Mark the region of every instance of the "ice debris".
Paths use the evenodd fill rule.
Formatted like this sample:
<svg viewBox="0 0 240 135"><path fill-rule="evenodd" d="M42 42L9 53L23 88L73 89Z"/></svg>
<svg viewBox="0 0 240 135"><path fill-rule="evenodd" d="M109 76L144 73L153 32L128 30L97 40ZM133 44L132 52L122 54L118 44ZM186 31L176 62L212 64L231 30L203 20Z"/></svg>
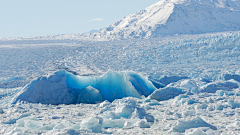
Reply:
<svg viewBox="0 0 240 135"><path fill-rule="evenodd" d="M224 77L225 80L229 80L233 79L239 82L240 82L240 75L234 74L225 74Z"/></svg>
<svg viewBox="0 0 240 135"><path fill-rule="evenodd" d="M149 96L151 99L155 99L159 101L167 100L175 97L181 94L183 94L187 92L183 90L184 89L173 87L164 87L166 88L161 88L156 90Z"/></svg>
<svg viewBox="0 0 240 135"><path fill-rule="evenodd" d="M233 81L234 80L230 80L228 81L218 81L210 83L207 84L201 87L200 90L202 92L214 93L218 90L233 91L231 90L239 87L238 83Z"/></svg>
<svg viewBox="0 0 240 135"><path fill-rule="evenodd" d="M84 119L81 123L81 128L86 128L90 129L94 132L97 133L102 132L102 128L100 124L103 122L99 120L101 120L102 119L93 118L95 117L92 117Z"/></svg>
<svg viewBox="0 0 240 135"><path fill-rule="evenodd" d="M18 119L16 122L19 128L20 127L25 127L29 129L36 129L43 126L43 123L39 121L38 121L36 117L26 117L24 118Z"/></svg>
<svg viewBox="0 0 240 135"><path fill-rule="evenodd" d="M172 129L173 132L185 132L186 129L194 128L203 127L208 127L214 130L217 130L217 127L213 126L214 125L209 124L203 120L199 117L196 117L190 120L184 121L179 120L177 124L178 125L175 125Z"/></svg>
<svg viewBox="0 0 240 135"><path fill-rule="evenodd" d="M136 103L132 98L128 97L128 98L119 99L114 101L112 104L115 104L115 110L109 111L105 111L103 112L103 116L106 118L116 119L125 118L129 118L136 119L134 118L142 119L146 119L148 123L149 122L154 122L154 117L151 115L146 113L145 109L138 105Z"/></svg>
<svg viewBox="0 0 240 135"><path fill-rule="evenodd" d="M185 76L163 76L158 80L156 80L165 85L167 85L171 83L176 82L183 79L189 79L189 77Z"/></svg>
<svg viewBox="0 0 240 135"><path fill-rule="evenodd" d="M192 133L186 134L189 135L207 135L207 134L203 132L203 131L199 129L195 129Z"/></svg>
<svg viewBox="0 0 240 135"><path fill-rule="evenodd" d="M101 76L78 76L64 70L60 70L49 76L40 77L24 87L22 91L13 99L13 104L20 100L21 101L25 101L31 103L36 103L51 104L55 105L60 104L65 104L88 103L92 103L90 104L101 102L107 100L111 102L116 99L120 99L124 97L134 97L141 98L141 95L147 96L151 94L157 88L147 78L133 72L118 72L110 71L105 74Z"/></svg>
<svg viewBox="0 0 240 135"><path fill-rule="evenodd" d="M103 112L101 112L98 116L94 117L86 118L82 121L80 125L82 130L83 128L92 130L92 132L97 133L102 132L104 128L105 129L110 128L126 128L126 129L135 127L146 128L150 128L150 123L154 122L154 117L151 115L146 113L145 109L144 109L138 105L137 104L134 98L130 97L127 97L122 99L118 99L114 101L110 104L106 104L104 108L102 108ZM101 106L105 102L106 103L105 101L99 105ZM107 109L107 110L104 109L108 108Z"/></svg>
<svg viewBox="0 0 240 135"><path fill-rule="evenodd" d="M236 101L232 100L228 100L228 104L232 109L239 108L240 107L240 103L239 103Z"/></svg>
<svg viewBox="0 0 240 135"><path fill-rule="evenodd" d="M134 125L135 127L146 128L150 128L150 126L148 122L147 123L146 119L142 120L140 120L135 123Z"/></svg>
<svg viewBox="0 0 240 135"><path fill-rule="evenodd" d="M4 112L2 108L0 108L0 114L3 114Z"/></svg>

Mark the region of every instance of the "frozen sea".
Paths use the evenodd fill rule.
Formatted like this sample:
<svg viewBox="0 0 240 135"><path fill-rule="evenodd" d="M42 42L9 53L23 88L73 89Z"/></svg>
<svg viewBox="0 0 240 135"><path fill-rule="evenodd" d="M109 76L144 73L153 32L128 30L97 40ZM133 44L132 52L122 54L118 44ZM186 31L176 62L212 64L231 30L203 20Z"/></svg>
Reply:
<svg viewBox="0 0 240 135"><path fill-rule="evenodd" d="M185 134L192 135L217 135L240 134L240 32L225 32L195 35L180 35L147 39L138 39L114 41L98 41L62 40L24 40L14 39L8 40L0 39L0 134L10 135L15 134L44 134L72 135L79 134L166 134L181 135Z"/></svg>

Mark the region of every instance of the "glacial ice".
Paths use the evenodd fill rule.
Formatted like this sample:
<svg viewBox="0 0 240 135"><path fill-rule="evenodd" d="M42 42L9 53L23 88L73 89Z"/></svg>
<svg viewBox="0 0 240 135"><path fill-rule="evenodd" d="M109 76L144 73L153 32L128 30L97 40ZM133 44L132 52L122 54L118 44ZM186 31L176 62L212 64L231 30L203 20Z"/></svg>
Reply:
<svg viewBox="0 0 240 135"><path fill-rule="evenodd" d="M103 100L102 94L96 89L90 86L87 87L83 89L82 89L78 97L77 103L83 103L94 104L98 102L102 102Z"/></svg>
<svg viewBox="0 0 240 135"><path fill-rule="evenodd" d="M4 112L1 106L0 108L0 114L3 114Z"/></svg>
<svg viewBox="0 0 240 135"><path fill-rule="evenodd" d="M135 127L144 128L150 128L151 124L149 124L154 122L154 117L151 115L146 113L145 109L138 105L137 104L134 98L130 97L127 97L122 99L118 99L114 101L110 104L105 104L105 105L102 109L101 113L97 116L84 118L79 125L79 127L75 125L76 126L68 126L70 127L74 127L83 130L83 129L90 130L95 133L101 133L105 130L103 129L114 128L131 128ZM71 125L72 124L60 123L56 125L55 125L53 129L66 129L67 125ZM100 104L101 107L104 102L106 103L106 101L105 101L101 103Z"/></svg>
<svg viewBox="0 0 240 135"><path fill-rule="evenodd" d="M233 79L239 82L240 82L240 75L234 74L225 74L224 77L225 80L229 80Z"/></svg>
<svg viewBox="0 0 240 135"><path fill-rule="evenodd" d="M203 131L199 129L195 129L194 131L186 135L207 135L207 134L203 132Z"/></svg>
<svg viewBox="0 0 240 135"><path fill-rule="evenodd" d="M189 77L185 76L162 76L158 81L163 84L166 85L170 84L171 83L176 82L180 80L187 79L189 79Z"/></svg>
<svg viewBox="0 0 240 135"><path fill-rule="evenodd" d="M32 120L27 120L25 123L25 127L29 128L30 129L36 129L43 126L43 123L38 121Z"/></svg>
<svg viewBox="0 0 240 135"><path fill-rule="evenodd" d="M175 97L181 94L183 94L187 92L183 90L184 89L173 87L164 87L166 88L161 88L156 90L149 96L151 99L155 99L159 101L167 100Z"/></svg>
<svg viewBox="0 0 240 135"><path fill-rule="evenodd" d="M0 134L92 134L96 134L92 130L100 134L135 134L139 133L152 134L174 134L171 129L175 126L176 134L190 134L203 133L209 135L225 133L226 134L239 134L240 99L239 76L240 72L239 68L240 52L240 36L239 32L228 32L211 34L178 36L147 40L118 41L110 42L106 42L84 43L76 41L76 44L69 46L69 44L63 45L58 43L41 45L36 44L32 45L22 45L26 41L14 41L15 45L8 43L8 48L1 46L0 57L0 68L0 107L5 112L0 115ZM100 82L103 88L109 81L117 85L127 80L129 87L134 88L139 98L128 97L131 101L124 98L111 101L105 98L101 90L94 85L99 83L103 76L109 76ZM140 78L127 72L115 72L104 74L110 69L117 71L131 70L148 77L152 84L156 87L156 91L169 87L186 91L186 93L174 96L168 99L169 95L163 97L169 100L158 101L150 98L152 89L136 89L138 85L142 87L145 83L139 83L141 79L145 80L146 77ZM15 99L19 96L20 102L15 101L16 104L9 104L13 97L32 79L36 79L29 84L24 89L30 91L30 86L36 86L43 91L33 91L28 94L21 92ZM218 128L202 127L191 121L194 117L199 117L209 124ZM90 122L88 118L98 119L98 125L92 126L87 126ZM21 99L25 96L29 101L36 101L36 103L28 103ZM16 80L7 78L15 78L15 76L27 76L20 81L20 77ZM119 78L124 81L113 82L113 78ZM62 69L65 69L70 72L55 72ZM91 103L89 104L71 104L79 102ZM188 78L175 79L182 76L188 77ZM79 79L85 84L78 84ZM58 105L48 105L48 103L53 103ZM41 75L52 73L48 76ZM165 78L160 82L160 78ZM31 116L36 117L31 120ZM150 87L147 85L142 88ZM178 131L177 127L182 128ZM56 91L47 91L50 89ZM36 96L36 99L30 96ZM183 126L188 124L192 126ZM90 99L88 95L92 95ZM74 95L74 99L70 98ZM146 128L149 124L150 128Z"/></svg>
<svg viewBox="0 0 240 135"><path fill-rule="evenodd" d="M133 123L134 123L138 120L136 119L129 119L124 118L120 119L103 119L102 127L106 129L109 128L129 128L133 127Z"/></svg>
<svg viewBox="0 0 240 135"><path fill-rule="evenodd" d="M216 127L212 125L207 123L199 117L197 117L190 120L186 121L178 121L177 125L174 126L172 130L175 132L183 132L187 129L193 128L204 127L208 127L214 130L218 130L217 129Z"/></svg>
<svg viewBox="0 0 240 135"><path fill-rule="evenodd" d="M156 87L152 84L152 81L149 81L147 78L133 72L126 72L129 77L129 80L138 92L140 95L149 96L155 89L156 91ZM161 84L157 84L159 85ZM162 86L158 86L160 87ZM156 83L155 84L156 86Z"/></svg>
<svg viewBox="0 0 240 135"><path fill-rule="evenodd" d="M224 112L222 115L230 116L234 116L236 112L226 113L224 111L227 109L235 109L240 107L240 103L236 100L232 99L226 100L226 96L239 96L239 82L233 78L207 82L200 79L180 79L174 82L170 76L169 84L165 87L157 89L150 80L133 72L116 72L110 71L100 76L78 76L64 70L61 70L51 75L38 78L24 88L25 91L21 91L15 98L14 103L18 106L22 104L20 101L32 101L34 99L29 96L29 100L15 100L19 97L25 97L32 94L36 96L39 92L42 97L36 97L39 99L43 98L45 102L35 102L46 104L46 100L55 101L50 104L63 104L70 100L69 104L81 103L96 104L96 107L100 109L92 115L87 117L83 116L87 114L80 112L76 112L73 116L82 117L82 120L73 123L65 121L61 122L56 122L45 124L40 120L35 117L31 117L28 115L21 116L15 119L9 119L1 123L10 125L16 123L17 127L25 129L40 131L47 131L57 133L79 133L83 132L96 133L112 133L109 129L122 128L126 130L138 128L143 129L151 129L152 125L157 121L159 121L159 116L163 115L166 120L175 120L178 122L168 131L190 134L208 134L207 132L218 130L215 126L204 121L201 117L205 116L209 113ZM101 88L102 87L108 84L109 82L111 85L106 87L110 90L113 88L117 90L120 85L125 84L119 89L128 88L135 91L140 96L130 97L124 97L121 99L115 99L110 102L103 96ZM179 112L177 110L173 110L165 105L168 101L170 106L184 106L189 107ZM54 121L65 119L65 116L57 115L51 115L50 119ZM43 93L52 93L57 92L58 97L53 97L49 98L49 94L44 97ZM163 107L166 109L161 113L161 110L154 112L153 110L157 108L159 109ZM24 92L31 90L31 94L22 95ZM56 111L60 111L61 107L56 105ZM162 113L160 114L156 120L154 114ZM201 127L209 128L209 130L201 130ZM60 103L56 103L57 100L61 101L65 100L65 102ZM18 112L22 111L23 107L19 107ZM120 79L120 81L115 81L110 79ZM140 97L141 95L149 97L146 98ZM54 107L51 105L46 105L50 108ZM17 132L19 130L10 130L13 132ZM39 89L33 89L33 86L37 87ZM201 97L205 99L200 101ZM225 99L225 103L221 101ZM67 94L71 97L66 97ZM162 86L164 84L158 83ZM210 95L214 97L207 97ZM194 117L192 120L188 119Z"/></svg>
<svg viewBox="0 0 240 135"><path fill-rule="evenodd" d="M41 131L42 130L54 130L52 129L56 126L55 122L54 124L45 125L41 127L40 127L37 129Z"/></svg>
<svg viewBox="0 0 240 135"><path fill-rule="evenodd" d="M138 106L134 100L130 98L124 98L122 99L121 99L113 101L113 104L115 104L115 110L109 111L107 111L103 112L103 116L106 118L118 119L123 118L133 118L133 119L137 118L142 119L146 119L148 123L149 122L154 122L154 118L153 116L146 113L145 109L140 106Z"/></svg>
<svg viewBox="0 0 240 135"><path fill-rule="evenodd" d="M96 118L91 117L89 118L84 119L81 123L81 128L86 128L90 129L94 132L97 133L102 131L102 128L100 124L101 123L103 122L101 121L100 120Z"/></svg>
<svg viewBox="0 0 240 135"><path fill-rule="evenodd" d="M143 128L150 128L150 126L148 122L147 123L146 119L142 120L140 120L133 124L135 125L132 126Z"/></svg>
<svg viewBox="0 0 240 135"><path fill-rule="evenodd" d="M209 83L201 87L200 91L203 92L214 93L218 90L222 90L231 91L233 89L235 89L239 87L238 83L235 82L231 80L229 81L221 81Z"/></svg>
<svg viewBox="0 0 240 135"><path fill-rule="evenodd" d="M33 81L29 84L17 95L13 101L15 103L20 100L21 101L26 101L30 103L57 104L63 104L86 103L96 103L101 102L105 100L112 101L116 99L121 99L121 98L130 96L139 98L143 95L147 96L151 94L156 88L148 79L140 75L133 72L116 72L110 71L105 74L101 76L78 76L64 70L61 70L56 72L52 75L44 77L41 77Z"/></svg>

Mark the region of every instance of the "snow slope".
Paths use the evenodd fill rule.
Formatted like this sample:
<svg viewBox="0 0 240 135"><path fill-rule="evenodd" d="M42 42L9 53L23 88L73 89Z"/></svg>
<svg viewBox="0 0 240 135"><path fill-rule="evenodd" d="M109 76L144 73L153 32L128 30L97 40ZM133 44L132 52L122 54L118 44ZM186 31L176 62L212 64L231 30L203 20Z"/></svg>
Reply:
<svg viewBox="0 0 240 135"><path fill-rule="evenodd" d="M129 15L120 20L113 24L103 29L99 32L94 35L90 35L91 38L96 38L101 37L107 39L112 39L135 38L150 38L164 35L185 34L195 34L211 32L231 31L240 30L240 20L239 18L240 14L240 10L239 1L227 0L221 0L217 1L211 0L161 0L157 2L149 7L134 14Z"/></svg>

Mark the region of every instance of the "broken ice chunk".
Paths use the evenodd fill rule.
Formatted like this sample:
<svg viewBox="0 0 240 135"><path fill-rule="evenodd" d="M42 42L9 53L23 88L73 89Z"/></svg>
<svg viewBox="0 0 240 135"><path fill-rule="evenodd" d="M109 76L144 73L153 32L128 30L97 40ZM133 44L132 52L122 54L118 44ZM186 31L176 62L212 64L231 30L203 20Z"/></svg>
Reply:
<svg viewBox="0 0 240 135"><path fill-rule="evenodd" d="M102 132L102 128L100 124L98 123L100 123L99 119L92 117L84 119L81 123L81 128L87 128L93 130L91 131L97 133Z"/></svg>
<svg viewBox="0 0 240 135"><path fill-rule="evenodd" d="M199 129L195 129L193 132L188 134L189 135L207 135L207 134L203 132L203 131Z"/></svg>
<svg viewBox="0 0 240 135"><path fill-rule="evenodd" d="M30 129L36 129L43 126L43 123L39 121L31 120L26 120L25 123L25 127L29 128Z"/></svg>
<svg viewBox="0 0 240 135"><path fill-rule="evenodd" d="M187 92L182 90L184 89L182 89L174 87L166 87L164 88L158 89L153 92L149 97L152 99L155 99L159 101L167 100L175 97L181 94L183 94Z"/></svg>
<svg viewBox="0 0 240 135"><path fill-rule="evenodd" d="M134 126L142 128L150 128L150 126L148 122L146 121L148 120L143 119L141 120L140 120L135 123L134 122Z"/></svg>
<svg viewBox="0 0 240 135"><path fill-rule="evenodd" d="M2 108L0 108L0 114L3 114L4 112Z"/></svg>
<svg viewBox="0 0 240 135"><path fill-rule="evenodd" d="M186 129L194 128L203 127L208 127L214 130L216 130L218 129L214 126L210 124L209 124L203 120L199 117L196 117L190 120L185 121L181 121L179 120L177 124L178 125L175 125L172 129L173 132L185 132Z"/></svg>
<svg viewBox="0 0 240 135"><path fill-rule="evenodd" d="M209 83L201 87L200 92L214 93L218 90L221 90L230 91L235 88L238 88L239 87L237 83L231 80L227 81L221 81Z"/></svg>

